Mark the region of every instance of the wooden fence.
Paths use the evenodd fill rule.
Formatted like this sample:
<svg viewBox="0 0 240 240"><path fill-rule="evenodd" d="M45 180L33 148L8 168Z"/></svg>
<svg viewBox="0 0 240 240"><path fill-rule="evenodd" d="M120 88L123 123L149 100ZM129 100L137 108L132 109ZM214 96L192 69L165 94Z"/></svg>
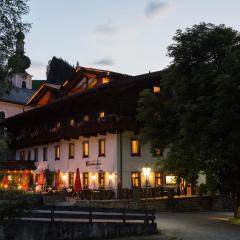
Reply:
<svg viewBox="0 0 240 240"><path fill-rule="evenodd" d="M124 223L133 222L141 222L146 224L150 223L154 223L155 219L155 211L148 209L128 209L106 208L93 208L89 207L67 206L57 206L53 205L49 206L43 205L30 210L24 211L21 216L21 220L30 220L49 221L53 222L57 221L86 222L92 223L95 222L120 222Z"/></svg>

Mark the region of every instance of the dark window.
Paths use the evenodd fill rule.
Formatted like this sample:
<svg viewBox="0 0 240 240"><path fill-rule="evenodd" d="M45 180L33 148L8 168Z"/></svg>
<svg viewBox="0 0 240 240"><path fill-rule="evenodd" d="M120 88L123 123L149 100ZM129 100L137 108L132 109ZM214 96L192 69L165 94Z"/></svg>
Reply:
<svg viewBox="0 0 240 240"><path fill-rule="evenodd" d="M138 139L134 138L132 138L131 141L131 155L134 156L140 156L141 152L140 151L140 141Z"/></svg>
<svg viewBox="0 0 240 240"><path fill-rule="evenodd" d="M140 172L131 172L131 176L132 188L137 188L141 187L141 176Z"/></svg>
<svg viewBox="0 0 240 240"><path fill-rule="evenodd" d="M163 184L163 176L161 172L155 172L155 187L161 187Z"/></svg>
<svg viewBox="0 0 240 240"><path fill-rule="evenodd" d="M68 178L69 187L73 187L74 185L74 173L70 172L69 171Z"/></svg>
<svg viewBox="0 0 240 240"><path fill-rule="evenodd" d="M34 161L37 162L38 162L38 149L34 149Z"/></svg>
<svg viewBox="0 0 240 240"><path fill-rule="evenodd" d="M89 142L88 141L84 141L83 144L83 158L88 158L89 156Z"/></svg>
<svg viewBox="0 0 240 240"><path fill-rule="evenodd" d="M28 161L32 160L31 159L31 150L28 150Z"/></svg>
<svg viewBox="0 0 240 240"><path fill-rule="evenodd" d="M105 155L105 139L100 139L98 143L99 143L99 157L104 157Z"/></svg>
<svg viewBox="0 0 240 240"><path fill-rule="evenodd" d="M60 145L56 145L58 146L55 146L55 160L60 160Z"/></svg>
<svg viewBox="0 0 240 240"><path fill-rule="evenodd" d="M99 188L104 188L105 186L105 172L99 172L98 174L98 178Z"/></svg>
<svg viewBox="0 0 240 240"><path fill-rule="evenodd" d="M47 147L44 147L43 150L43 161L47 161Z"/></svg>
<svg viewBox="0 0 240 240"><path fill-rule="evenodd" d="M26 160L25 155L25 151L20 151L20 160Z"/></svg>
<svg viewBox="0 0 240 240"><path fill-rule="evenodd" d="M83 175L83 188L88 189L89 185L89 173L88 172L84 172Z"/></svg>
<svg viewBox="0 0 240 240"><path fill-rule="evenodd" d="M74 143L69 143L69 159L73 159L74 157Z"/></svg>
<svg viewBox="0 0 240 240"><path fill-rule="evenodd" d="M26 82L24 81L22 81L22 88L25 89L26 87Z"/></svg>
<svg viewBox="0 0 240 240"><path fill-rule="evenodd" d="M5 112L1 111L0 114L0 121L5 119Z"/></svg>

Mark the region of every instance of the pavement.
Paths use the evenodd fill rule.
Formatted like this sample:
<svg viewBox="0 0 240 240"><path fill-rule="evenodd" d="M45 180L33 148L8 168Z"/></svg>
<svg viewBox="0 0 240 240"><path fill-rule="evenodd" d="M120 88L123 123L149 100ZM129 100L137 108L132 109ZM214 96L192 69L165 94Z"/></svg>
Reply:
<svg viewBox="0 0 240 240"><path fill-rule="evenodd" d="M159 233L154 235L137 237L119 238L118 240L177 240L240 240L240 225L235 225L230 223L229 220L234 214L230 212L206 212L198 213L194 212L188 213L175 213L166 212L162 213L156 213L156 221L158 225Z"/></svg>

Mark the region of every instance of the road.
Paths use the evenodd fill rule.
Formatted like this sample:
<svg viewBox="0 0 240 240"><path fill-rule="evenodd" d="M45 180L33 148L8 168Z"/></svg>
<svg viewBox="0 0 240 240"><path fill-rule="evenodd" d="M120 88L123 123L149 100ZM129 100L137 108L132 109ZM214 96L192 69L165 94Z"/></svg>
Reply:
<svg viewBox="0 0 240 240"><path fill-rule="evenodd" d="M234 225L228 222L228 218L232 217L232 213L220 212L214 212L192 213L171 213L157 213L156 220L160 233L156 235L140 237L134 237L124 238L124 240L240 240L240 225Z"/></svg>

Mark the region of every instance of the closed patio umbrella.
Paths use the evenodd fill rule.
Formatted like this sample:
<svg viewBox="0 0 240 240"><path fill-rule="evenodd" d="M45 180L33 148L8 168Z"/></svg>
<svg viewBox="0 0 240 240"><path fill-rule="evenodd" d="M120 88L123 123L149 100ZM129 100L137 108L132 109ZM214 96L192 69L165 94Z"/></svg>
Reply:
<svg viewBox="0 0 240 240"><path fill-rule="evenodd" d="M28 190L29 184L28 173L25 171L22 177L22 186L21 186L23 190Z"/></svg>
<svg viewBox="0 0 240 240"><path fill-rule="evenodd" d="M6 175L4 175L2 183L4 187L4 188L8 186L8 176Z"/></svg>
<svg viewBox="0 0 240 240"><path fill-rule="evenodd" d="M79 168L77 168L75 181L74 188L74 192L81 192L82 191L81 180L80 179Z"/></svg>

